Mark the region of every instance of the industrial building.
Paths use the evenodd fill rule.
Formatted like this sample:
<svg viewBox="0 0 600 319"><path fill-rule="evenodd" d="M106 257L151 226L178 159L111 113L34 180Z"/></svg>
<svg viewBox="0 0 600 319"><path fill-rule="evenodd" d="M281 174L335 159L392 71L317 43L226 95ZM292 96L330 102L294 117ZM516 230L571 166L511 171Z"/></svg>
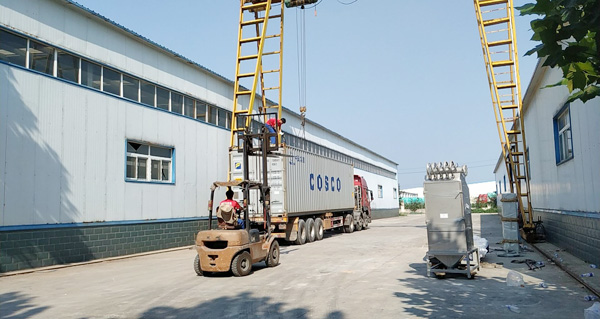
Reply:
<svg viewBox="0 0 600 319"><path fill-rule="evenodd" d="M6 0L0 3L0 272L85 261L190 245L197 231L207 227L206 209L212 181L227 179L231 115L234 82L69 0ZM364 176L375 196L372 206L374 218L398 216L398 188L396 163L308 119L303 127L301 116L285 108L284 141L290 145L354 165L355 174Z"/></svg>
<svg viewBox="0 0 600 319"><path fill-rule="evenodd" d="M549 241L585 261L596 264L600 263L600 165L600 125L600 99L598 98L583 103L579 101L568 103L569 92L566 87L545 87L561 81L562 71L557 68L544 67L542 59L537 65L523 100L523 112L526 135L531 199L535 219L541 218ZM504 159L501 154L494 171L498 196L511 191Z"/></svg>

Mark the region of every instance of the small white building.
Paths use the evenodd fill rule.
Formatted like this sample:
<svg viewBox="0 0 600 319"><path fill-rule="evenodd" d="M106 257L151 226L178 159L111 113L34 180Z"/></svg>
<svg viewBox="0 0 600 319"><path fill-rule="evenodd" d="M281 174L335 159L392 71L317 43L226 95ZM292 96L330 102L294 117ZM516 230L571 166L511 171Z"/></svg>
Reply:
<svg viewBox="0 0 600 319"><path fill-rule="evenodd" d="M536 67L534 74L524 97L523 108L528 157L531 200L536 221L537 216L541 216L549 240L584 260L596 263L600 263L600 97L585 103L578 101L567 103L569 93L566 87L545 87L561 80L562 70L543 67L541 60ZM496 186L499 194L511 191L505 166L501 154L495 172Z"/></svg>
<svg viewBox="0 0 600 319"><path fill-rule="evenodd" d="M233 87L232 81L69 0L7 0L0 2L0 227L0 272L130 254L192 244L195 231L207 227L207 207L210 183L227 179ZM307 146L313 151L354 165L356 173L364 176L375 195L373 215L377 217L395 216L398 212L396 163L309 120L305 127ZM287 139L301 139L301 116L285 108L283 116L289 121L284 127Z"/></svg>

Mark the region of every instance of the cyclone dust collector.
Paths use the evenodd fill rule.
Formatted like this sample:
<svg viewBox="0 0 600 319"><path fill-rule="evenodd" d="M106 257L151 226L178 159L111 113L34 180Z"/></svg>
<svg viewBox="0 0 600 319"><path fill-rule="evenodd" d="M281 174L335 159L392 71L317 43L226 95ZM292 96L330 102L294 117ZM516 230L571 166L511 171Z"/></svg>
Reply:
<svg viewBox="0 0 600 319"><path fill-rule="evenodd" d="M424 183L424 194L428 240L427 265L427 273L429 277L433 273L437 276L443 276L447 273L465 273L469 279L479 270L479 250L474 246L469 191L465 178L467 171L467 165L460 167L453 162L439 163L427 164L427 172Z"/></svg>

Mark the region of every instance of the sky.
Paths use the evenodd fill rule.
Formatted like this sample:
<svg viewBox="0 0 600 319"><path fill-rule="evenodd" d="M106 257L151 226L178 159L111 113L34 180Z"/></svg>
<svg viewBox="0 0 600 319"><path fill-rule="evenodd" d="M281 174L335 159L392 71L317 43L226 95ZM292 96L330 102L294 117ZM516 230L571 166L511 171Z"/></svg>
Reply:
<svg viewBox="0 0 600 319"><path fill-rule="evenodd" d="M323 0L315 7L302 11L293 8L285 10L283 85L283 106L297 112L299 107L298 58L298 22L304 14L306 46L306 102L308 118L397 163L400 189L422 186L427 162L449 161L468 166L467 183L494 181L493 170L501 151L472 1L426 0ZM82 5L167 48L229 79L234 79L239 17L239 1L233 0L74 0ZM520 17L516 11L517 38L523 93L527 88L537 61L535 56L523 55L537 43L530 41L532 33L529 23L535 16ZM516 8L531 1L514 0Z"/></svg>

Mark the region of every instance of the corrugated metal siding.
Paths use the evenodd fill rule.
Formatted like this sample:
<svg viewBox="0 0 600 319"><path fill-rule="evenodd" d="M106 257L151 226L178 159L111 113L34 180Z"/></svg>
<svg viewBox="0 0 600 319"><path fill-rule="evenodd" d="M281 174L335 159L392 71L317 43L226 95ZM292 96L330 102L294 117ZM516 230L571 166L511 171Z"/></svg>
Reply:
<svg viewBox="0 0 600 319"><path fill-rule="evenodd" d="M284 151L285 156L268 158L269 172L268 170L269 185L271 189L271 210L273 215L279 215L283 213L293 214L297 213L342 210L352 209L354 205L353 190L353 169L351 165L339 162L298 149L287 147ZM236 153L232 162L232 175L234 179L243 177L242 154ZM261 176L255 176L261 172L260 158L250 157L250 180L262 180ZM252 194L251 203L257 203L258 195ZM261 212L260 208L252 207L251 211ZM332 177L334 181L334 188L330 187Z"/></svg>
<svg viewBox="0 0 600 319"><path fill-rule="evenodd" d="M0 63L0 81L3 94L0 103L3 131L0 158L2 158L2 194L3 214L0 226L167 218L205 216L211 181L226 179L228 160L227 155L228 131L182 117L152 109L111 96ZM175 147L175 185L125 182L125 144L127 138Z"/></svg>

